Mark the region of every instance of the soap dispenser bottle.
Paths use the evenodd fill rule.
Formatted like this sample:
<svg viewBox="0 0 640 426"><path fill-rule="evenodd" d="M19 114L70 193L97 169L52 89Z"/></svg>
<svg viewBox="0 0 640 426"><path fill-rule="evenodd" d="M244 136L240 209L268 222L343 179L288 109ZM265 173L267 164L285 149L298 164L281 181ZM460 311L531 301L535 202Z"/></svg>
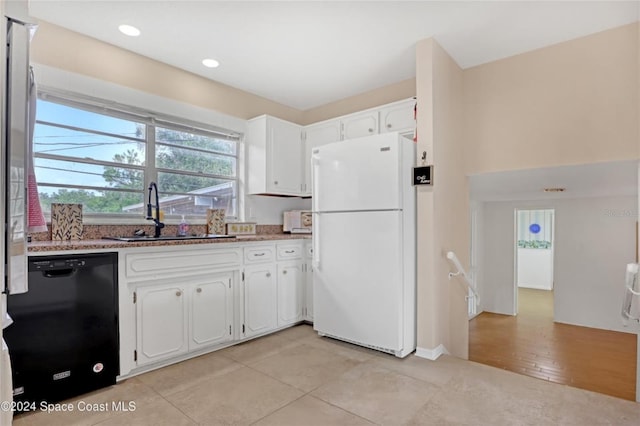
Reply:
<svg viewBox="0 0 640 426"><path fill-rule="evenodd" d="M189 224L187 222L184 215L182 215L180 224L178 226L178 231L177 235L181 237L184 237L188 235Z"/></svg>

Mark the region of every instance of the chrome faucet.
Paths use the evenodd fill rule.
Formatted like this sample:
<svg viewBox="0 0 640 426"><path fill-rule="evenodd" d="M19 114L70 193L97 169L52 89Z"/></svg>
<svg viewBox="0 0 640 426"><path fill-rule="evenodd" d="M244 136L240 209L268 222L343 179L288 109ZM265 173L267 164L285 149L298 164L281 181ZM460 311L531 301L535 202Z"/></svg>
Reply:
<svg viewBox="0 0 640 426"><path fill-rule="evenodd" d="M158 190L157 186L155 182L151 182L148 189L148 199L146 220L153 220L155 225L154 237L156 238L160 237L161 233L161 229L165 226L160 220L160 214L159 199ZM151 204L151 196L154 189L155 191L155 205ZM155 206L155 216L152 214L152 210Z"/></svg>

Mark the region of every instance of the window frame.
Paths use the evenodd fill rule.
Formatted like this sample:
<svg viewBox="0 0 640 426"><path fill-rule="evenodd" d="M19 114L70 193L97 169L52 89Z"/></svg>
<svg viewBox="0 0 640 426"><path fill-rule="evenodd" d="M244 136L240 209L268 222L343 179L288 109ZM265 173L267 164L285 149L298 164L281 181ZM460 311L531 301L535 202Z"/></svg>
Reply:
<svg viewBox="0 0 640 426"><path fill-rule="evenodd" d="M143 203L146 203L147 189L151 182L157 182L159 172L164 172L196 176L201 174L156 166L156 128L158 127L179 132L184 132L229 141L235 143L235 154L203 150L203 152L234 158L236 163L234 177L210 174L206 176L232 182L235 188L235 214L225 216L229 221L239 220L243 203L240 198L243 193L241 186L241 154L242 134L234 131L178 117L88 96L60 91L50 88L38 88L38 100L55 103L69 107L138 123L145 125L145 165L125 164L104 160L67 157L54 154L40 154L33 152L33 158L70 161L100 166L123 167L142 171L144 176L143 188L141 192ZM82 215L86 224L145 224L149 223L140 214L124 213L86 213ZM37 123L112 137L114 134L47 121L36 120ZM95 190L94 186L48 183L48 185L61 188ZM164 223L175 224L180 222L182 214L166 214ZM193 214L184 216L194 223L206 223L206 216ZM141 138L117 135L117 137L141 143ZM109 191L120 192L133 192L130 190L119 188L109 188ZM45 212L46 219L50 221L50 212ZM198 150L195 146L188 149ZM159 142L163 145L170 146L172 145Z"/></svg>

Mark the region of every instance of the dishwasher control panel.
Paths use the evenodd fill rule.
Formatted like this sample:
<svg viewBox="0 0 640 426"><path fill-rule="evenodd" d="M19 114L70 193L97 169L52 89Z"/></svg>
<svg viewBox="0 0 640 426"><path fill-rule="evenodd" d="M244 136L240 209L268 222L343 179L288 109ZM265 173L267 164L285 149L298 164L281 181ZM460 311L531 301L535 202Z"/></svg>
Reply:
<svg viewBox="0 0 640 426"><path fill-rule="evenodd" d="M34 271L41 270L64 269L70 269L81 267L86 265L86 261L82 259L66 258L67 259L43 260L32 260L29 265L29 270Z"/></svg>

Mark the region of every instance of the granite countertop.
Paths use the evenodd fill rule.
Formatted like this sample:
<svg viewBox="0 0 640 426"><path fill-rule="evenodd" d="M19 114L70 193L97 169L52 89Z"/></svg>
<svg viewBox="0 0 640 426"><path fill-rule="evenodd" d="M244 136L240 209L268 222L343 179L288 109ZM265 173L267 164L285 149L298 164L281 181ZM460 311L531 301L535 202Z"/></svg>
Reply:
<svg viewBox="0 0 640 426"><path fill-rule="evenodd" d="M173 246L200 244L221 244L239 242L252 242L265 241L290 240L311 239L311 235L307 234L259 234L255 235L237 236L236 238L204 239L200 240L194 239L181 241L177 240L129 242L99 239L63 241L33 241L28 244L28 253L71 250L121 249L125 248L144 247Z"/></svg>

